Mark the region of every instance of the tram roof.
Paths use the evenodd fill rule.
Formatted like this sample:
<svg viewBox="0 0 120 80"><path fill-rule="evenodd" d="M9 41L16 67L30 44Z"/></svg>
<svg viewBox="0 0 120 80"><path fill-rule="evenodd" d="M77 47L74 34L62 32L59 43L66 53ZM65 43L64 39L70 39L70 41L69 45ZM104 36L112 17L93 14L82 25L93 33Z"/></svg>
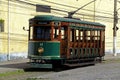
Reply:
<svg viewBox="0 0 120 80"><path fill-rule="evenodd" d="M66 18L60 17L49 15L38 15L33 18L33 19L37 20L46 21L58 21L69 22L73 22L77 23L86 24L92 25L101 26L105 27L105 25L95 22L84 21L75 19Z"/></svg>

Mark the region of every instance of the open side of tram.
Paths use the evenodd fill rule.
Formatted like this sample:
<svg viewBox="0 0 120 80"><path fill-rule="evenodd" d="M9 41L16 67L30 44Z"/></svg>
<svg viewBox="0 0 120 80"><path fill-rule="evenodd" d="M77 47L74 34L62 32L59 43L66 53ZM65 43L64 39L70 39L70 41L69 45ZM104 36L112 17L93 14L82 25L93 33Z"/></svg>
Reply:
<svg viewBox="0 0 120 80"><path fill-rule="evenodd" d="M29 37L28 56L29 60L30 58L30 63L32 67L37 68L51 68L58 67L61 65L65 65L70 66L87 63L93 62L98 59L101 60L102 60L102 58L105 54L105 27L103 24L91 22L84 21L72 19L65 18L47 15L40 15L38 16L33 17L35 18L30 19L29 24Z"/></svg>

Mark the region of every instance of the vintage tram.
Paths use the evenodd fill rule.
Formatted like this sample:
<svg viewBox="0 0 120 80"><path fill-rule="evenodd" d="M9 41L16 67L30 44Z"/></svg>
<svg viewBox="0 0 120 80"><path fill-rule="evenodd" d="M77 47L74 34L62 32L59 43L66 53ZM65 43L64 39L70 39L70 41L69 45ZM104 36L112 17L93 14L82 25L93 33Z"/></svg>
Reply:
<svg viewBox="0 0 120 80"><path fill-rule="evenodd" d="M30 63L32 67L37 68L52 68L57 67L61 65L73 66L85 64L93 63L97 60L102 60L105 54L105 25L99 23L84 21L79 20L75 19L64 18L50 15L39 15L29 20L29 35L28 58L30 59Z"/></svg>

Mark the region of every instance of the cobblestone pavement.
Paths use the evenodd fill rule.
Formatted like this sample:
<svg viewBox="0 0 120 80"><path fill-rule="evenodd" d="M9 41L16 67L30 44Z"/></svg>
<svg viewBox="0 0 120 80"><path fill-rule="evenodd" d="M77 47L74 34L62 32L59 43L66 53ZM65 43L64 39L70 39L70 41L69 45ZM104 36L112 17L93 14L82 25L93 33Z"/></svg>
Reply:
<svg viewBox="0 0 120 80"><path fill-rule="evenodd" d="M30 65L26 63L30 61L27 59L18 59L16 60L12 60L8 61L0 62L0 80L32 80L28 78L31 77L36 77L40 75L49 74L54 72L50 70L37 69L34 69L30 68Z"/></svg>
<svg viewBox="0 0 120 80"><path fill-rule="evenodd" d="M46 80L120 80L120 61L118 62L112 63L108 63L104 64L104 63L97 64L94 66L92 66L77 68L65 71L55 73L44 75L37 77L37 78L41 80L41 79Z"/></svg>
<svg viewBox="0 0 120 80"><path fill-rule="evenodd" d="M41 73L41 71L40 71L36 73L34 72L30 77L31 72L30 74L28 71L26 79L27 77L34 78L39 78L34 80L120 80L120 54L116 55L118 56L114 56L111 54L106 54L106 56L104 58L105 62L97 64L94 66L81 67L68 70L61 71L59 72ZM27 59L19 59L17 60L12 60L8 61L0 62L0 73L4 73L10 71L23 70L25 68L30 68L30 66L26 63L30 61ZM17 75L15 80L21 80L22 74L21 76ZM19 79L16 78L18 77Z"/></svg>
<svg viewBox="0 0 120 80"><path fill-rule="evenodd" d="M105 59L106 62L101 63L97 64L94 66L90 66L77 68L73 69L60 72L50 74L44 75L38 77L37 76L38 80L44 79L42 80L120 80L120 55L116 56L113 56L111 53L110 55L106 55L104 59Z"/></svg>
<svg viewBox="0 0 120 80"><path fill-rule="evenodd" d="M25 68L30 68L29 64L26 63L29 62L29 59L16 59L18 60L13 60L0 62L0 73L11 71L24 69ZM106 54L106 57L105 55L104 60L115 59L116 59L120 58L120 54L117 55L119 56L114 56L111 54Z"/></svg>

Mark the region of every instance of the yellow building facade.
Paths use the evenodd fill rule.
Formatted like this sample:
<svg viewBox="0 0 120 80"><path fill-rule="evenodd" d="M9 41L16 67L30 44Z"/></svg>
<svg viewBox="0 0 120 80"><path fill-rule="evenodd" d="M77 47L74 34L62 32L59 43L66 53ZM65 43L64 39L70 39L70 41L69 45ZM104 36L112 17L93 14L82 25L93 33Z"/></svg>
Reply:
<svg viewBox="0 0 120 80"><path fill-rule="evenodd" d="M10 60L11 59L14 59L20 57L27 57L28 47L28 32L23 30L23 26L27 29L28 29L29 23L29 19L36 15L53 15L57 16L66 17L68 14L68 12L77 10L78 8L82 8L78 11L77 11L74 17L79 18L82 20L90 21L95 22L93 21L102 23L106 25L106 51L111 53L112 51L112 46L113 40L112 38L113 34L112 29L113 25L112 20L113 22L113 12L112 14L113 8L113 1L111 0L98 0L94 2L91 2L94 0L0 0L0 22L1 26L0 31L1 29L0 36L0 61L7 60L9 55ZM50 6L51 10L50 12L36 12L36 5L41 5ZM119 50L120 46L117 44L117 49L119 53ZM84 5L88 3L89 3L90 1L91 3L85 6ZM119 39L118 37L118 41L117 43L119 43ZM108 10L109 12L106 11ZM109 3L111 4L108 4ZM109 6L111 7L108 7ZM118 33L119 35L119 32Z"/></svg>

